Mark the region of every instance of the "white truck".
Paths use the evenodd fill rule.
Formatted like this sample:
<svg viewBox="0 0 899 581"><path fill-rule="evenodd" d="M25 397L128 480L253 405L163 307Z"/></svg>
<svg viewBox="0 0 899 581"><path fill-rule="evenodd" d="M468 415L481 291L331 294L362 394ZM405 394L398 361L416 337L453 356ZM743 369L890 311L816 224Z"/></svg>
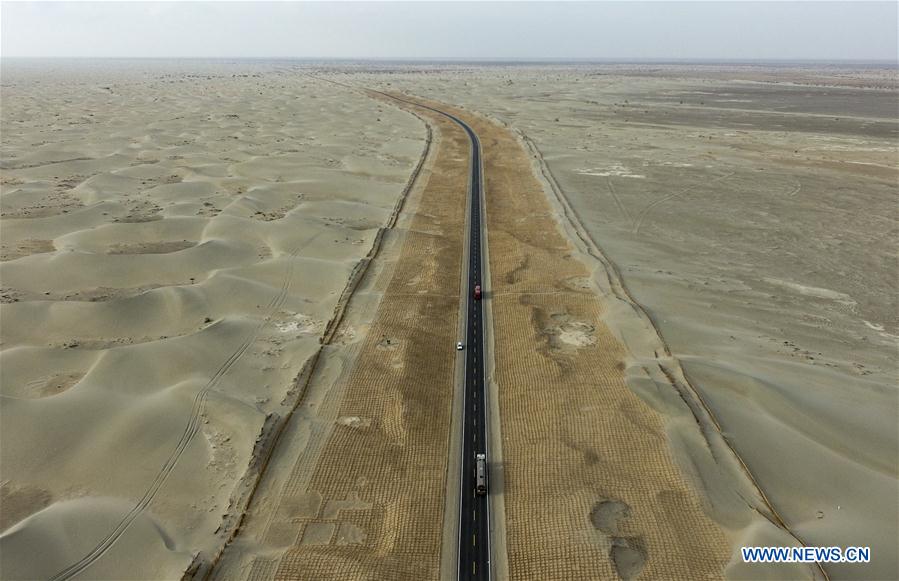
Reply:
<svg viewBox="0 0 899 581"><path fill-rule="evenodd" d="M478 453L476 456L476 466L475 470L476 484L476 494L482 496L487 494L487 471L486 454Z"/></svg>

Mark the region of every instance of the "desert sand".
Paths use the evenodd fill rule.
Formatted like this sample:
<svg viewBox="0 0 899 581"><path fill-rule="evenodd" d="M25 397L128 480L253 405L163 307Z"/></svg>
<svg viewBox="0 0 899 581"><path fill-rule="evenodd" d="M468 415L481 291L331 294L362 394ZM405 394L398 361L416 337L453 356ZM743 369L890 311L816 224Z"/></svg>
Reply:
<svg viewBox="0 0 899 581"><path fill-rule="evenodd" d="M728 559L727 535L703 510L703 500L679 472L669 448L658 444L665 441L664 417L627 388L624 370L627 353L601 316L608 303L591 283L589 255L577 251L554 214L552 203L533 169L528 148L511 130L472 114L459 111L489 146L485 153L486 199L491 284L490 289L494 353L493 385L500 419L498 429L502 452L503 487L492 491L503 496L507 571L497 570L497 577L518 579L717 578Z"/></svg>
<svg viewBox="0 0 899 581"><path fill-rule="evenodd" d="M595 263L594 281L609 300L603 319L625 344L630 388L667 417L668 442L685 474L706 500L708 513L731 533L732 550L748 544L864 545L876 555L868 565L830 564L824 571L837 578L895 578L899 569L895 544L899 524L897 348L899 333L895 285L898 273L895 249L899 203L899 122L896 117L897 77L895 69L645 66L488 67L460 66L397 69L376 74L335 72L335 78L355 76L359 83L380 84L464 106L506 124L530 146L536 167L570 204L570 213L604 257ZM731 578L796 577L795 568L744 566L735 552L724 573ZM681 369L683 394L662 388L651 372L661 362ZM557 206L560 224L577 240L574 229ZM751 514L766 507L773 511L763 524ZM761 490L766 498L744 499L747 487ZM689 411L677 402L686 394L696 397ZM723 461L716 451L733 453L738 465ZM631 301L644 311L636 318Z"/></svg>
<svg viewBox="0 0 899 581"><path fill-rule="evenodd" d="M297 396L294 384L314 354L350 277L391 215L425 146L426 131L414 117L338 87L265 64L213 62L3 62L2 94L2 264L2 384L2 576L9 579L64 578L81 573L82 578L177 578L196 560L216 554L232 529L261 448Z"/></svg>
<svg viewBox="0 0 899 581"><path fill-rule="evenodd" d="M455 269L435 248L454 248L449 173L433 170L441 150L450 168L466 154L431 121L351 87L402 91L456 108L493 137L484 146L509 148L494 157L493 207L516 215L488 216L496 350L491 374L501 422L503 525L496 558L514 579L705 575L730 578L896 578L899 574L899 391L896 233L899 222L899 79L894 68L614 65L341 65L227 62L3 62L0 165L0 342L0 546L3 578L177 578L185 571L238 579L438 576L445 480L452 473L447 416L451 403L449 352L433 358L454 328ZM740 545L871 546L871 564L743 565ZM425 465L412 499L395 490L404 461ZM447 190L426 200L428 178ZM565 398L545 400L546 384Z"/></svg>
<svg viewBox="0 0 899 581"><path fill-rule="evenodd" d="M458 316L467 171L467 138L461 129L432 112L418 111L434 136L427 157L395 225L384 235L384 242L350 300L344 316L308 383L307 394L285 431L249 509L245 525L213 569L213 579L439 579L449 459L457 456L450 446Z"/></svg>

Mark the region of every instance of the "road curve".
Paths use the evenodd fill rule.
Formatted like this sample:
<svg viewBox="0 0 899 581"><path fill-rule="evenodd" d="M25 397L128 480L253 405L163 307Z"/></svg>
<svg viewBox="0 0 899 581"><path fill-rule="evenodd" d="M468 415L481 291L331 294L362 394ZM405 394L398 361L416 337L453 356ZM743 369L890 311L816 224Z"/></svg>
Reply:
<svg viewBox="0 0 899 581"><path fill-rule="evenodd" d="M477 496L475 485L476 454L487 454L487 407L485 381L485 344L482 300L474 300L473 290L476 285L481 285L484 300L489 296L489 286L482 276L483 269L482 188L483 181L480 140L471 127L459 118L444 111L390 94L374 91L386 97L435 112L448 118L462 128L468 136L471 144L469 194L470 213L467 223L469 234L467 288L463 288L465 324L464 353L465 359L460 484L458 558L457 577L461 580L482 580L491 578L489 524L489 478L487 495Z"/></svg>
<svg viewBox="0 0 899 581"><path fill-rule="evenodd" d="M466 338L465 365L460 495L459 562L458 579L490 579L489 494L478 496L475 489L476 454L487 454L487 407L485 383L485 344L482 300L474 300L472 289L477 285L482 286L482 295L486 298L488 291L486 282L482 276L483 239L482 220L482 172L480 143L476 134L468 125L453 116L448 116L465 129L471 142L471 159L470 194L468 287L465 291L466 313Z"/></svg>

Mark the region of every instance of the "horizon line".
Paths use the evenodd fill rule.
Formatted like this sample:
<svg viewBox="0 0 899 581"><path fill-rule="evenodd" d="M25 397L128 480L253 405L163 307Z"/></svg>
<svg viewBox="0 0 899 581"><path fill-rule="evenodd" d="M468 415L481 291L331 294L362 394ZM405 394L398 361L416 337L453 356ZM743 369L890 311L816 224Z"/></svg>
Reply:
<svg viewBox="0 0 899 581"><path fill-rule="evenodd" d="M712 57L492 57L431 57L390 56L378 57L326 56L222 56L176 55L142 56L128 55L107 56L87 55L0 55L0 60L14 59L97 60L280 60L315 61L370 62L380 63L401 62L455 62L466 63L470 62L501 63L517 62L526 63L538 62L567 64L572 63L637 63L660 64L702 63L715 64L788 63L814 63L818 64L837 63L872 64L899 65L899 59L879 58L771 57L720 58Z"/></svg>

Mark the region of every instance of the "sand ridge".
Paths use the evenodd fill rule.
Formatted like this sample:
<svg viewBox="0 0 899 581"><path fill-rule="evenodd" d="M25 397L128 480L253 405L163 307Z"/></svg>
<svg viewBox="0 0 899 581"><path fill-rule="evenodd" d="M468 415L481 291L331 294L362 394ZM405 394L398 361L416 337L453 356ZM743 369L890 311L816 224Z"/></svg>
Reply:
<svg viewBox="0 0 899 581"><path fill-rule="evenodd" d="M183 63L122 63L47 71L45 63L3 73L3 182L0 191L3 296L2 315L2 439L4 503L13 506L0 539L4 554L4 576L66 578L84 571L93 578L172 577L215 553L230 532L259 452L285 408L349 282L393 210L423 147L421 127L405 114L306 77L285 74L268 65L244 64L251 74L235 77L234 65ZM25 545L44 547L40 553L15 549ZM54 91L43 91L40 83L53 83Z"/></svg>
<svg viewBox="0 0 899 581"><path fill-rule="evenodd" d="M144 466L162 466L196 394L268 313L268 323L207 399L197 434L177 465L206 468L202 474L173 472L160 494L88 573L94 577L170 577L212 555L233 522L229 504L242 502L235 488L277 417L297 400L323 333L336 343L322 350L321 382L340 385L370 327L378 293L360 293L345 324L327 324L387 217L421 148L420 127L404 114L280 67L216 63L149 64L111 80L109 62L47 71L3 69L0 159L0 341L4 527L0 539L4 554L25 555L22 546L45 546L45 563L16 561L22 576L48 576L79 559L122 520L145 489ZM895 259L887 242L896 231L896 70L611 65L523 67L448 65L369 70L345 66L332 78L463 104L505 124L531 144L534 168L556 184L584 231L560 221L587 268L556 279L548 290L530 275L545 265L528 256L567 251L535 236L525 215L515 236L495 242L503 253L528 250L493 274L512 289L496 306L533 314L512 339L547 363L543 372L578 378L578 360L617 353L629 388L645 402L618 408L640 434L658 434L658 424L644 422L646 404L667 422L657 446L680 463L670 480L677 491L687 481L700 495L658 497L660 528L688 521L701 504L731 536L731 544L791 544L782 527L813 545L871 544L876 558L869 566L831 565L825 571L846 578L896 578L897 442ZM548 543L534 567L554 566L545 554L575 546L594 567L571 576L648 574L658 564L644 502L622 495L578 496L567 530L586 531L586 537ZM329 542L349 554L375 543L360 525L339 522L342 514L364 511L371 500L351 493L327 501L315 493L296 499L289 510L313 524L298 555ZM747 516L760 501L714 459L718 450L702 414L709 414L780 517ZM335 414L325 430L312 421L301 436L324 445L330 426L363 434L375 425L363 410L334 411L340 391L317 390L312 379L308 406L326 405ZM596 422L572 421L562 457L585 463L583 482L595 482L592 467L634 458L604 458L589 444ZM401 369L409 340L383 336L374 348L393 370ZM296 541L297 523L273 527L265 546L285 550ZM610 264L652 325L616 297ZM282 306L259 313L278 292L292 263L297 273ZM279 562L262 550L253 578L271 578ZM601 306L556 297L589 295L594 284L609 294ZM734 578L760 574L732 559L723 571ZM815 572L776 566L761 574L794 578ZM369 279L390 280L391 265L373 263ZM401 292L418 294L421 273L410 272ZM60 544L69 530L85 543L78 551ZM669 354L680 362L682 375L664 376ZM586 252L589 239L601 246L609 265ZM389 252L404 239L399 232L382 236ZM693 409L687 396L690 385L706 404ZM536 212L535 220L563 210L559 205ZM511 530L512 543L536 542ZM129 469L109 471L109 456ZM390 436L404 435L400 415ZM716 535L695 537L717 547ZM717 568L718 556L696 567ZM564 270L569 258L548 265Z"/></svg>

